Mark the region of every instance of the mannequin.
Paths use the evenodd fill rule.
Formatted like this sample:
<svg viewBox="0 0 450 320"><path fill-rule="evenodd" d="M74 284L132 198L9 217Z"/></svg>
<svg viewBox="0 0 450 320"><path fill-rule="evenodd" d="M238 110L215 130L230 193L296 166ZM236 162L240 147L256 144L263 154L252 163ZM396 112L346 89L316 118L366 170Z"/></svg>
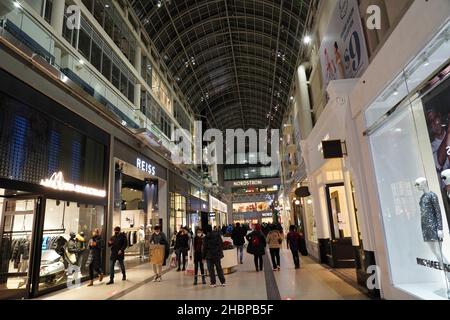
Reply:
<svg viewBox="0 0 450 320"><path fill-rule="evenodd" d="M428 181L424 178L419 178L415 181L415 185L423 194L420 200L421 220L423 237L425 242L427 243L432 253L433 253L440 263L445 264L449 264L442 251L442 243L444 239L442 217L438 198L436 194L428 189ZM450 288L447 291L447 296L450 300ZM446 273L449 283L450 281L450 273Z"/></svg>
<svg viewBox="0 0 450 320"><path fill-rule="evenodd" d="M139 248L140 252L140 259L143 260L144 258L145 237L145 234L144 225L141 225L137 235L138 239Z"/></svg>
<svg viewBox="0 0 450 320"><path fill-rule="evenodd" d="M437 195L433 192L428 190L428 184L426 178L418 178L415 183L415 185L423 194L420 200L421 216L422 227L423 237L425 242L443 242L443 230L442 217L439 203Z"/></svg>

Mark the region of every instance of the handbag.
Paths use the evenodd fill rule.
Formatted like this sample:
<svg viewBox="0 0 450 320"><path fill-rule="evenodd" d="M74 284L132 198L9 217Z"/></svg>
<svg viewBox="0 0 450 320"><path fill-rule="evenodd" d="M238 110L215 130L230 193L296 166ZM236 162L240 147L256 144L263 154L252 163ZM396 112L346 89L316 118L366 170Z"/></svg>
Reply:
<svg viewBox="0 0 450 320"><path fill-rule="evenodd" d="M189 257L188 262L185 273L188 276L193 276L195 271L194 268L194 263L192 257Z"/></svg>
<svg viewBox="0 0 450 320"><path fill-rule="evenodd" d="M65 252L65 254L67 258L67 260L71 263L69 264L75 265L77 262L77 257L75 253L70 253L66 247Z"/></svg>
<svg viewBox="0 0 450 320"><path fill-rule="evenodd" d="M170 267L174 267L173 268L177 266L177 258L175 253L173 253L170 260Z"/></svg>

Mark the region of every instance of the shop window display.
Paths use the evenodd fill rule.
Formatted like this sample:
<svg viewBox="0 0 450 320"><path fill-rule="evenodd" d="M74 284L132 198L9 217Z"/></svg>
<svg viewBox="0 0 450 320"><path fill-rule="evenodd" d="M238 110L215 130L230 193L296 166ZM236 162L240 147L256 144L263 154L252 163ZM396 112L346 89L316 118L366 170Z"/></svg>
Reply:
<svg viewBox="0 0 450 320"><path fill-rule="evenodd" d="M69 284L76 285L78 280L88 275L89 271L86 265L89 252L87 245L92 233L96 228L103 229L104 219L104 208L100 206L95 206L57 200L46 199L44 227L42 242L42 248L39 279L39 289L40 291L64 284Z"/></svg>
<svg viewBox="0 0 450 320"><path fill-rule="evenodd" d="M366 121L370 126L366 134L369 136L377 181L390 268L391 283L397 288L422 299L450 299L450 237L449 226L450 200L448 194L450 159L449 119L450 109L450 67L448 63L450 56L450 43L448 39L450 25L447 25L386 89L366 111Z"/></svg>
<svg viewBox="0 0 450 320"><path fill-rule="evenodd" d="M2 236L1 243L1 262L0 266L1 270L0 279L0 293L4 290L18 290L25 289L28 283L29 262L32 239L34 217L34 213L36 205L36 199L18 200L8 200L1 198L2 216L1 224L2 228L1 232Z"/></svg>

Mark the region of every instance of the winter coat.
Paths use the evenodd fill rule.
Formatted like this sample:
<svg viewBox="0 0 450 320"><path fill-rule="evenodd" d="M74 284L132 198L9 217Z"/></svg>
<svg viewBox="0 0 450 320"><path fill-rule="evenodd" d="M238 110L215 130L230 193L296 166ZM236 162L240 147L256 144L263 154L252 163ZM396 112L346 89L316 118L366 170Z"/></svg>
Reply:
<svg viewBox="0 0 450 320"><path fill-rule="evenodd" d="M267 237L267 243L269 248L274 249L280 249L282 246L282 242L283 238L279 231L277 230L274 230L270 231Z"/></svg>
<svg viewBox="0 0 450 320"><path fill-rule="evenodd" d="M265 255L266 239L264 235L261 231L254 231L252 232L246 236L246 238L249 243L248 242L247 252L254 255ZM259 245L255 247L253 244L253 241L254 237L258 237L259 241Z"/></svg>
<svg viewBox="0 0 450 320"><path fill-rule="evenodd" d="M287 243L289 247L292 251L299 251L300 235L298 232L292 231L288 233L287 238Z"/></svg>
<svg viewBox="0 0 450 320"><path fill-rule="evenodd" d="M113 260L124 260L125 255L125 251L128 245L127 237L125 233L120 233L117 235L113 235L108 243L108 245L111 249L111 254L110 259ZM120 255L119 251L121 251Z"/></svg>
<svg viewBox="0 0 450 320"><path fill-rule="evenodd" d="M69 239L66 245L67 247L67 251L71 254L79 254L80 250L80 247L78 243L78 240L74 239L70 238L72 239Z"/></svg>
<svg viewBox="0 0 450 320"><path fill-rule="evenodd" d="M222 259L224 257L223 252L223 241L221 236L219 232L215 231L209 233L204 237L203 246L203 258L210 260Z"/></svg>
<svg viewBox="0 0 450 320"><path fill-rule="evenodd" d="M245 239L246 233L245 229L241 226L234 228L231 234L231 237L235 246L241 246L245 244Z"/></svg>
<svg viewBox="0 0 450 320"><path fill-rule="evenodd" d="M189 249L189 235L186 234L178 233L176 237L175 246L174 248L175 250L180 249Z"/></svg>
<svg viewBox="0 0 450 320"><path fill-rule="evenodd" d="M193 243L193 250L196 255L198 254L202 254L203 246L204 236L195 236Z"/></svg>
<svg viewBox="0 0 450 320"><path fill-rule="evenodd" d="M94 269L100 269L102 266L102 254L104 246L104 240L100 237L102 236L96 236L90 239L88 247L89 249L89 255L86 264L87 267L92 264ZM92 244L96 244L95 246Z"/></svg>

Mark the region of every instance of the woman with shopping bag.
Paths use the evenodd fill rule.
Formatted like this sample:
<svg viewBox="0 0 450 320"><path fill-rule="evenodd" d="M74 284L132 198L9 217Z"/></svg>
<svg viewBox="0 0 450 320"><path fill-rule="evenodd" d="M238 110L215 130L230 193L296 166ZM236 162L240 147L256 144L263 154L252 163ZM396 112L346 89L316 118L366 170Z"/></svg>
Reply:
<svg viewBox="0 0 450 320"><path fill-rule="evenodd" d="M154 282L162 282L162 268L166 254L167 247L169 244L167 240L166 235L161 230L160 226L155 226L154 231L150 239L150 263L153 264L153 268L155 275Z"/></svg>

